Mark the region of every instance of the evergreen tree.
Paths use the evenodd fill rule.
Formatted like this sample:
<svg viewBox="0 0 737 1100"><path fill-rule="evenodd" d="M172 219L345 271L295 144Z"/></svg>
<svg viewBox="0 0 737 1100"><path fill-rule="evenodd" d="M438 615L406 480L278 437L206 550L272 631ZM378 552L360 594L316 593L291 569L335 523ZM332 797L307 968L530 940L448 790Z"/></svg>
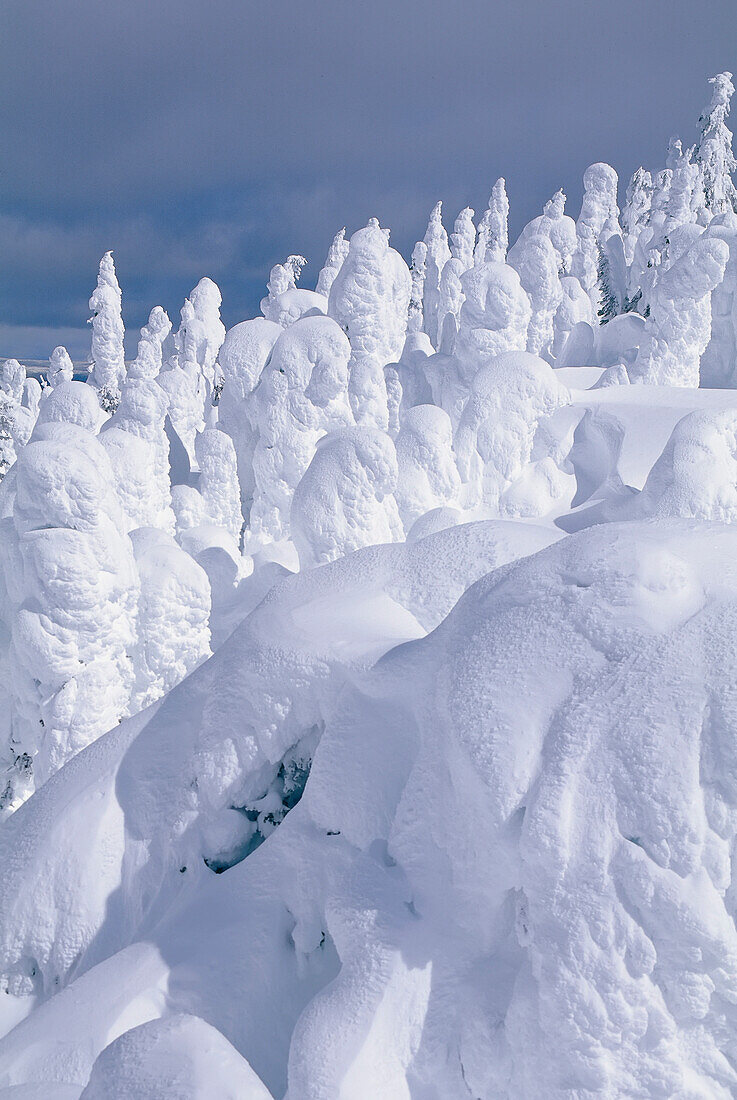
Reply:
<svg viewBox="0 0 737 1100"><path fill-rule="evenodd" d="M408 310L408 332L414 332L421 331L423 318L423 307L424 287L426 275L427 247L424 242L417 242L413 250L410 267L411 283L411 295Z"/></svg>
<svg viewBox="0 0 737 1100"><path fill-rule="evenodd" d="M737 166L732 147L733 136L726 124L730 109L730 101L734 91L731 72L723 72L711 78L710 82L713 86L712 100L708 109L700 118L701 132L694 158L700 172L700 183L703 189L705 206L711 216L737 210L737 190L732 179L732 174Z"/></svg>
<svg viewBox="0 0 737 1100"><path fill-rule="evenodd" d="M479 224L478 239L473 262L477 265L486 261L505 262L508 245L508 223L509 205L504 178L500 177L495 183L491 193L488 206Z"/></svg>
<svg viewBox="0 0 737 1100"><path fill-rule="evenodd" d="M348 253L349 245L345 238L346 229L344 226L334 237L328 252L325 263L319 274L316 289L317 293L328 297L332 284Z"/></svg>
<svg viewBox="0 0 737 1100"><path fill-rule="evenodd" d="M426 259L426 273L423 299L424 329L434 346L437 346L439 337L439 320L438 315L440 292L440 282L443 268L451 256L447 234L442 222L442 203L439 201L432 210L423 242L427 248Z"/></svg>
<svg viewBox="0 0 737 1100"><path fill-rule="evenodd" d="M100 404L106 412L113 412L119 399L120 390L125 374L124 343L124 329L122 317L122 296L116 275L112 252L108 251L100 262L97 286L89 301L92 317L88 320L92 327L92 346L91 351L93 367L88 380L97 388Z"/></svg>
<svg viewBox="0 0 737 1100"><path fill-rule="evenodd" d="M653 192L653 186L651 174L641 166L637 168L627 187L625 203L623 208L621 217L625 255L628 265L632 264L634 257L636 243L643 228L648 224L652 202Z"/></svg>
<svg viewBox="0 0 737 1100"><path fill-rule="evenodd" d="M670 235L678 226L693 223L696 219L699 202L694 198L695 192L699 191L699 170L692 160L694 150L691 148L684 151L680 139L674 136L670 141L667 160L667 167L672 172L671 183L666 211L665 234Z"/></svg>
<svg viewBox="0 0 737 1100"><path fill-rule="evenodd" d="M73 364L65 346L58 346L53 350L49 360L49 367L46 375L46 379L50 386L54 388L64 382L73 381Z"/></svg>
<svg viewBox="0 0 737 1100"><path fill-rule="evenodd" d="M473 263L476 236L476 230L473 222L474 210L468 207L462 210L456 219L453 232L450 239L452 258L458 259L466 271Z"/></svg>
<svg viewBox="0 0 737 1100"><path fill-rule="evenodd" d="M598 241L597 246L598 257L597 262L597 280L599 295L599 301L598 316L602 325L607 323L620 312L620 304L613 286L610 260L605 247Z"/></svg>

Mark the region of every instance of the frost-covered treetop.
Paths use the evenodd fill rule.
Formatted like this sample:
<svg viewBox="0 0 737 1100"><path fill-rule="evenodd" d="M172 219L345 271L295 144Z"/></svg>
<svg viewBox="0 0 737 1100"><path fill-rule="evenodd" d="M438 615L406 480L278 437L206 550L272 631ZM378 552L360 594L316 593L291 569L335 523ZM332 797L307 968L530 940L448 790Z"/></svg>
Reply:
<svg viewBox="0 0 737 1100"><path fill-rule="evenodd" d="M129 368L128 374L129 378L148 379L154 379L160 372L162 365L162 351L164 342L171 332L172 324L165 310L159 306L155 306L151 311L147 324L142 328L136 358Z"/></svg>
<svg viewBox="0 0 737 1100"><path fill-rule="evenodd" d="M58 346L53 350L49 359L49 368L47 374L47 379L52 387L55 387L62 382L71 381L73 377L73 364L66 348L62 346Z"/></svg>
<svg viewBox="0 0 737 1100"><path fill-rule="evenodd" d="M493 186L488 205L479 225L478 238L474 259L476 263L482 263L486 260L504 262L508 247L508 225L509 205L504 177L500 177Z"/></svg>
<svg viewBox="0 0 737 1100"><path fill-rule="evenodd" d="M695 159L700 169L706 205L711 214L722 214L728 211L737 211L737 191L731 177L737 165L732 147L732 134L726 124L734 88L731 72L723 72L710 79L713 86L712 100L708 109L701 117L701 135L695 153Z"/></svg>
<svg viewBox="0 0 737 1100"><path fill-rule="evenodd" d="M26 377L26 369L15 359L7 359L0 368L0 391L13 400L20 403L23 393L23 388Z"/></svg>
<svg viewBox="0 0 737 1100"><path fill-rule="evenodd" d="M121 307L122 295L115 271L112 251L108 251L100 261L97 285L88 303L93 315L88 321L92 326L92 353L93 369L90 379L100 392L103 406L115 401L125 374L124 339L124 330Z"/></svg>
<svg viewBox="0 0 737 1100"><path fill-rule="evenodd" d="M346 258L349 246L346 240L346 227L343 227L335 236L331 243L325 263L319 274L316 288L316 292L327 297L335 277Z"/></svg>
<svg viewBox="0 0 737 1100"><path fill-rule="evenodd" d="M460 212L455 222L454 229L450 239L451 247L451 256L461 261L464 270L471 266L473 261L476 232L473 220L474 212L472 208L468 207Z"/></svg>
<svg viewBox="0 0 737 1100"><path fill-rule="evenodd" d="M563 217L565 212L566 196L562 188L561 188L547 201L544 207L544 214L553 220L557 220Z"/></svg>

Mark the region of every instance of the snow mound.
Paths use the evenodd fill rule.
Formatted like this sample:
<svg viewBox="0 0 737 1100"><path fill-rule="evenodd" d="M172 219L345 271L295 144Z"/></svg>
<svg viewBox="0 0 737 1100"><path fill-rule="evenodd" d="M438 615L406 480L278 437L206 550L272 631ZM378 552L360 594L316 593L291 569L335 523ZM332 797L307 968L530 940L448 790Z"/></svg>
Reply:
<svg viewBox="0 0 737 1100"><path fill-rule="evenodd" d="M153 1021L128 1031L102 1052L96 1061L88 1084L81 1095L81 1100L110 1100L113 1096L130 1100L146 1100L165 1095L168 1100L256 1100L271 1100L271 1095L244 1059L215 1028L195 1016L177 1015L162 1021Z"/></svg>
<svg viewBox="0 0 737 1100"><path fill-rule="evenodd" d="M675 520L658 528L638 524L592 528L478 582L429 638L394 651L345 699L322 739L299 813L344 844L350 867L326 902L325 923L340 957L340 975L306 1008L292 1037L289 1071L290 1096L418 1095L567 1099L573 1096L731 1097L737 1077L723 1050L737 995L737 941L731 863L737 817L734 741L737 531Z"/></svg>
<svg viewBox="0 0 737 1100"><path fill-rule="evenodd" d="M640 497L634 503L639 513L661 517L680 516L730 523L737 521L737 409L723 409L710 412L694 412L684 417L675 427L661 456L651 470Z"/></svg>

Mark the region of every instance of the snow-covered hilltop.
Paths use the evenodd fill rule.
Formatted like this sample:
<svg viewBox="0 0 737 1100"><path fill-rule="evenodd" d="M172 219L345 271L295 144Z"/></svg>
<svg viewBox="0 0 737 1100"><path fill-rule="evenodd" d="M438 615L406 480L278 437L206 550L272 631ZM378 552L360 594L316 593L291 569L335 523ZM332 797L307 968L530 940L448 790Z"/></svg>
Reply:
<svg viewBox="0 0 737 1100"><path fill-rule="evenodd" d="M737 696L737 197L729 118L731 74L718 74L693 148L672 138L662 171L636 170L621 202L615 169L598 162L585 171L582 210L574 221L559 190L510 245L505 180L494 183L486 211L461 210L448 233L439 202L407 265L378 221L333 239L312 291L303 286L304 257L294 254L272 268L260 315L224 330L219 287L204 277L183 304L178 325L154 306L131 363L125 363L121 289L108 251L90 301L93 367L87 382L75 381L68 352L56 347L42 385L14 359L0 367L0 1097L40 1100L187 1098L257 1100L579 1100L583 1097L727 1098L737 1095Z"/></svg>

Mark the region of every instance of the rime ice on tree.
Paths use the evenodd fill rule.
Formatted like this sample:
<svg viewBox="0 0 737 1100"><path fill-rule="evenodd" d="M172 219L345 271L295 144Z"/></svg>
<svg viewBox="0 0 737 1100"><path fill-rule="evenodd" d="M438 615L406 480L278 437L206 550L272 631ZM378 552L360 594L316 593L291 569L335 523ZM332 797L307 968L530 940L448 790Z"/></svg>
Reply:
<svg viewBox="0 0 737 1100"><path fill-rule="evenodd" d="M509 205L504 178L500 177L493 186L487 209L481 219L478 231L478 238L474 254L474 263L480 264L487 260L501 262L505 262L508 245L508 225Z"/></svg>
<svg viewBox="0 0 737 1100"><path fill-rule="evenodd" d="M700 181L703 189L706 208L711 216L737 210L737 190L732 179L732 174L737 166L732 147L732 134L726 124L730 109L730 103L734 90L731 72L723 72L711 78L710 82L713 86L712 100L708 109L701 117L701 134L695 150L694 158L700 172Z"/></svg>
<svg viewBox="0 0 737 1100"><path fill-rule="evenodd" d="M105 254L100 262L97 286L90 299L89 306L93 313L89 321L92 326L92 346L91 351L93 367L88 380L98 389L102 408L111 413L116 406L125 374L124 339L124 329L122 317L122 296L115 272L112 250Z"/></svg>

